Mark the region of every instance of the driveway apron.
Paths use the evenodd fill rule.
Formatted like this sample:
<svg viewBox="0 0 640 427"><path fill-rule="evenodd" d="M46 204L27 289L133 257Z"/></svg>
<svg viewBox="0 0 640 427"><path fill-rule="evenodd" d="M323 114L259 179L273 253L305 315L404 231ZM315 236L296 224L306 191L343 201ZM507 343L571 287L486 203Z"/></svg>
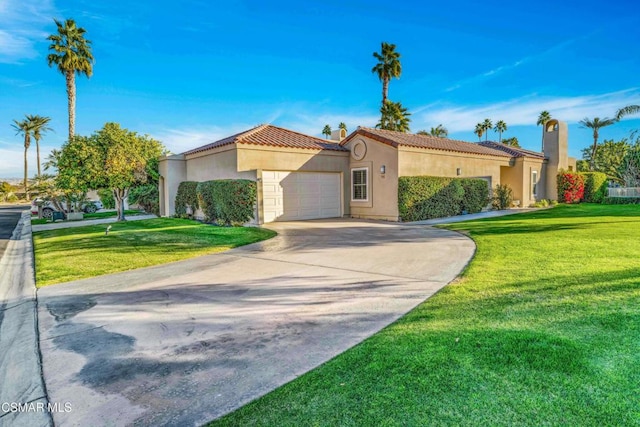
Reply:
<svg viewBox="0 0 640 427"><path fill-rule="evenodd" d="M328 220L268 224L280 234L270 240L217 254L159 266L46 287L38 291L44 374L51 403L70 404L71 410L52 414L56 425L200 425L237 408L331 359L399 318L454 279L473 256L475 246L470 239L453 232L420 226L349 220Z"/></svg>

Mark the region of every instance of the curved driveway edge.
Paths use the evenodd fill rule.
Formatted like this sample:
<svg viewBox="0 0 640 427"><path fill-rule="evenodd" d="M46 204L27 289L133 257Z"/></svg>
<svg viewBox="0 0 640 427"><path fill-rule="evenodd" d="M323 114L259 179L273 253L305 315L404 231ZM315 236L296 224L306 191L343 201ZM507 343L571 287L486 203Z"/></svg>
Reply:
<svg viewBox="0 0 640 427"><path fill-rule="evenodd" d="M57 425L157 425L198 425L228 413L325 362L387 326L455 279L471 258L476 248L470 239L450 231L426 227L358 220L328 220L269 224L278 234L276 238L222 253L159 266L42 288L38 292L44 372L50 399L54 402L71 402L72 412L53 414Z"/></svg>
<svg viewBox="0 0 640 427"><path fill-rule="evenodd" d="M0 261L0 426L47 426L52 424L52 420L46 408L48 403L45 386L43 382L39 350L37 318L37 305L33 263L33 257L30 212L24 211L6 248L4 255ZM28 405L18 410L14 405Z"/></svg>

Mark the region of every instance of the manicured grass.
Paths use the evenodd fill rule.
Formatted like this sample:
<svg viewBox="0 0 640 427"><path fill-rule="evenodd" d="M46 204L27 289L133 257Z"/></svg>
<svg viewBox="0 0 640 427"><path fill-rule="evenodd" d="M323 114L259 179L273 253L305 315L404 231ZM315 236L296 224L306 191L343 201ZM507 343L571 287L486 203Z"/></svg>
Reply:
<svg viewBox="0 0 640 427"><path fill-rule="evenodd" d="M275 233L269 230L249 227L217 227L188 220L168 218L160 218L147 220L113 223L109 235L104 235L108 224L103 224L80 227L37 232L33 234L35 253L37 287L84 278L155 265L222 251L273 237Z"/></svg>
<svg viewBox="0 0 640 427"><path fill-rule="evenodd" d="M603 426L640 425L640 207L636 206L560 206L550 210L486 220L454 224L448 227L468 234L478 243L476 256L459 281L453 283L393 325L313 371L221 419L211 425L238 425L291 426L314 425L383 426L392 425L511 426L516 425Z"/></svg>

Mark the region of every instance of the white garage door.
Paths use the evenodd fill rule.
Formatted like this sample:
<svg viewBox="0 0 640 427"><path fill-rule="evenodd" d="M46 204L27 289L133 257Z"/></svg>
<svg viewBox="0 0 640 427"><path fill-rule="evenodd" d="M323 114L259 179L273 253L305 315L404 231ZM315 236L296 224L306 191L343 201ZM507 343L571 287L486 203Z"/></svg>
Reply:
<svg viewBox="0 0 640 427"><path fill-rule="evenodd" d="M262 171L264 222L329 218L341 216L341 193L340 174L335 173L288 172L282 171Z"/></svg>

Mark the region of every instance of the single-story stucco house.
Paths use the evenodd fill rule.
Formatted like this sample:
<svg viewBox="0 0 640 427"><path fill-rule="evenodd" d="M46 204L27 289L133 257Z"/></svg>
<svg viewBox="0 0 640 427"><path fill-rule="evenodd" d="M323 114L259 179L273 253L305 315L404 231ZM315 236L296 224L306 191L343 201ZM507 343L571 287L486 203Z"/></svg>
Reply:
<svg viewBox="0 0 640 427"><path fill-rule="evenodd" d="M404 176L472 177L485 179L492 189L498 184L508 184L523 207L541 199L557 199L556 174L560 169L575 170L575 159L567 157L567 124L552 119L545 124L542 153L516 148L493 142L476 143L362 127L347 136L343 129L334 132L331 140L322 139L271 125L262 125L180 154L164 156L160 159L160 210L163 217L175 214L175 198L179 184L184 181L203 181L219 179L249 179L257 182L256 224L278 221L340 217L344 216L398 221L398 178Z"/></svg>

